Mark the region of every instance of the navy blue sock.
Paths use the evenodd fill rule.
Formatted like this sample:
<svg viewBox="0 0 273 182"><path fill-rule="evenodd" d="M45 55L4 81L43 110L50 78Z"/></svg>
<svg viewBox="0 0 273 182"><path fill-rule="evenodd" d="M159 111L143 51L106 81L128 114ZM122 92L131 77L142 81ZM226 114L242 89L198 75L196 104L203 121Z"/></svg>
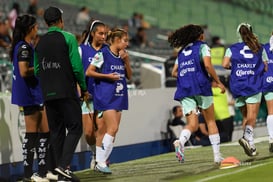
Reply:
<svg viewBox="0 0 273 182"><path fill-rule="evenodd" d="M38 133L26 133L24 138L22 147L23 149L23 157L24 173L24 177L29 178L32 176L33 172L33 164L35 149Z"/></svg>

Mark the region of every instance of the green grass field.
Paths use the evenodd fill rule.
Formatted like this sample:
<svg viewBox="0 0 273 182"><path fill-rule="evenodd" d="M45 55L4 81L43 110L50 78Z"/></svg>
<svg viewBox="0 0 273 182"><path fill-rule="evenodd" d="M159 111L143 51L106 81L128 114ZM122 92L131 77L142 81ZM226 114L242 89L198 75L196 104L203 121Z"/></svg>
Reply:
<svg viewBox="0 0 273 182"><path fill-rule="evenodd" d="M197 182L212 181L219 181L223 182L232 181L238 181L242 182L247 181L272 181L269 176L272 176L273 162L273 154L269 153L268 148L268 143L264 137L263 141L256 144L259 155L255 157L251 158L245 155L243 149L237 143L233 143L221 146L221 151L224 157L233 156L241 161L241 165L238 167L230 169L221 169L213 163L212 147L187 148L185 151L185 162L181 164L176 160L174 152L140 159L111 165L112 175L105 175L89 170L78 171L76 174L79 176L82 182L97 181L103 181L120 182L124 181L129 182L143 182L150 181L148 182L165 181L172 181L176 182L181 181L186 182L199 181Z"/></svg>

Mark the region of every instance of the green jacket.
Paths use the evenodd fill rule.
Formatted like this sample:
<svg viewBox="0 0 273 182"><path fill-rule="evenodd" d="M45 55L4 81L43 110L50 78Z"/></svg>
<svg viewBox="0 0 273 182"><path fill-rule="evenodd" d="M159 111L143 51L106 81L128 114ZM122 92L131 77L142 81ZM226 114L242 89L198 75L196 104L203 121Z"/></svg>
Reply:
<svg viewBox="0 0 273 182"><path fill-rule="evenodd" d="M64 31L58 27L53 26L48 29L48 33L42 36L36 47L35 51L34 60L34 70L36 75L40 78L43 95L45 100L57 99L60 98L73 97L77 96L77 82L83 92L87 90L82 62L78 50L78 44L76 39L74 35L68 32Z"/></svg>

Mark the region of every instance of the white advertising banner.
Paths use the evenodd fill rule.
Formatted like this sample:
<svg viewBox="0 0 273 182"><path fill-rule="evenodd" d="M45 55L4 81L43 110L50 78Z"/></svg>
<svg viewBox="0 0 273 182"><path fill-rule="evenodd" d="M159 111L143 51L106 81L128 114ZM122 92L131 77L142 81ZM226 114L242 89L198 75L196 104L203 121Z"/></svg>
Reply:
<svg viewBox="0 0 273 182"><path fill-rule="evenodd" d="M122 116L119 131L116 137L115 146L122 146L161 140L161 131L165 132L167 121L170 117L170 111L173 106L179 104L173 100L174 89L163 89L159 88L159 89L129 90L129 111L122 111ZM24 116L19 111L18 106L11 104L11 99L10 95L1 94L0 99L0 164L10 163L22 161L22 142L25 132ZM76 149L76 152L87 151L89 149L83 136Z"/></svg>

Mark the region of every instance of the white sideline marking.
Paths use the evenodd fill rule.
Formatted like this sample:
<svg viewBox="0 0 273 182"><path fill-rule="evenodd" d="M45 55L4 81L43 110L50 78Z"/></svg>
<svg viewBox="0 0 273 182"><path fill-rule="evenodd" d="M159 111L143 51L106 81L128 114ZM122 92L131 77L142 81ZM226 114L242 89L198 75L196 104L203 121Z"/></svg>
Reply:
<svg viewBox="0 0 273 182"><path fill-rule="evenodd" d="M242 169L227 173L223 174L221 174L214 176L206 178L196 181L197 182L203 182L215 179L221 177L233 174L239 173L243 171L250 170L248 169L256 168L261 166L268 165L272 163L273 163L273 162L270 162L266 163L260 164L253 166L247 167Z"/></svg>
<svg viewBox="0 0 273 182"><path fill-rule="evenodd" d="M268 136L266 136L262 137L254 138L254 143L258 143L270 140L268 138ZM221 144L221 146L230 146L239 145L238 141L234 142Z"/></svg>

